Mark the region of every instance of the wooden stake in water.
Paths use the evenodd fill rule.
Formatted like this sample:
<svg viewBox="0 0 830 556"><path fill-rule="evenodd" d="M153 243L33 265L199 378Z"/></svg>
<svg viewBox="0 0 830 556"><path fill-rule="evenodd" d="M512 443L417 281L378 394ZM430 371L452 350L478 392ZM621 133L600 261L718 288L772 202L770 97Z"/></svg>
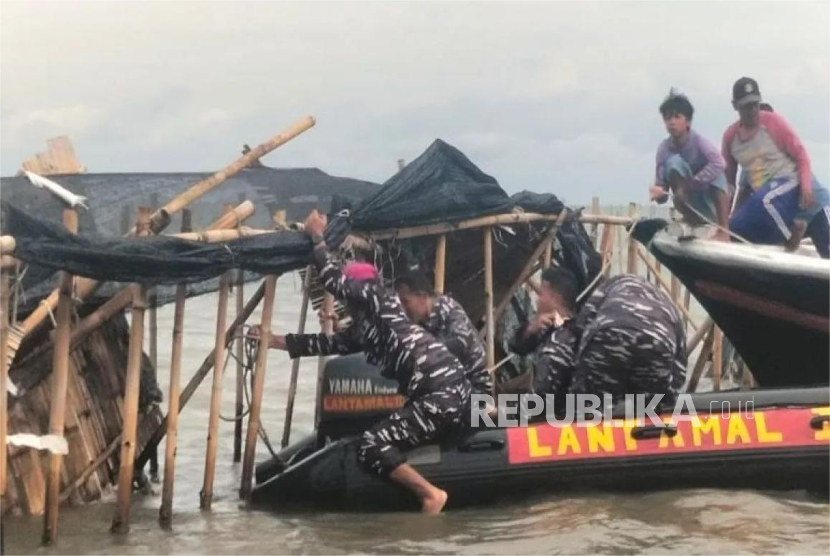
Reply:
<svg viewBox="0 0 830 556"><path fill-rule="evenodd" d="M723 366L723 334L719 327L714 327L713 352L712 356L713 358L712 368L713 380L713 391L719 392L720 388Z"/></svg>
<svg viewBox="0 0 830 556"><path fill-rule="evenodd" d="M5 494L7 479L7 447L6 442L8 417L7 412L8 367L8 357L7 353L9 330L9 274L5 271L0 269L0 501ZM0 504L0 519L3 514L3 508Z"/></svg>
<svg viewBox="0 0 830 556"><path fill-rule="evenodd" d="M244 369L242 361L244 356L244 339L240 331L237 335L235 343L236 363L236 387L235 410L233 457L233 462L237 463L241 461L242 448L242 435L244 408ZM238 269L236 277L236 316L241 315L244 309L244 270ZM241 203L245 201L245 194L240 192L237 203ZM241 227L241 220L238 226Z"/></svg>
<svg viewBox="0 0 830 556"><path fill-rule="evenodd" d="M225 333L227 316L227 306L229 294L229 287L231 270L223 274L220 279L219 295L215 336L213 385L211 399L204 478L200 499L200 509L207 510L211 509L215 472L216 458L218 447L219 425L221 408L222 384L226 351Z"/></svg>
<svg viewBox="0 0 830 556"><path fill-rule="evenodd" d="M268 340L271 334L271 323L273 312L277 276L267 276L265 280L265 294L262 311L260 348L258 352L254 373L254 384L248 421L245 448L244 452L240 494L242 498L248 499L252 490L253 473L257 439L260 423L261 408L268 354Z"/></svg>
<svg viewBox="0 0 830 556"><path fill-rule="evenodd" d="M114 533L129 533L129 518L134 467L134 460L137 438L137 424L144 325L144 320L146 305L146 288L140 284L133 284L133 300L131 314L131 322L123 408L123 429L121 439L120 466L118 478L117 505L111 528ZM152 209L142 206L139 210L138 225L140 231L149 227L149 219Z"/></svg>
<svg viewBox="0 0 830 556"><path fill-rule="evenodd" d="M69 377L69 368L72 302L74 280L72 275L62 271L60 275L59 297L56 320L57 324L53 352L50 404L51 406L49 432L52 435L63 437L67 402L67 393ZM62 460L62 454L51 452L49 458L43 538L43 543L48 546L57 539L58 514ZM69 232L77 234L78 222L78 213L73 209L64 209L63 222Z"/></svg>
<svg viewBox="0 0 830 556"><path fill-rule="evenodd" d="M333 332L333 322L332 318L335 312L334 298L331 293L325 292L322 309L323 315L322 328L321 332L330 336ZM324 370L328 357L321 355L318 359L318 368L315 399L315 413L314 420L315 426L319 423Z"/></svg>
<svg viewBox="0 0 830 556"><path fill-rule="evenodd" d="M295 358L292 363L284 427L281 445L284 449L289 444L291 427L293 418L293 411L296 395L299 372L301 358ZM303 285L303 296L301 304L298 328L298 334L304 334L307 318L310 296L311 278L314 267L310 264L306 269Z"/></svg>
<svg viewBox="0 0 830 556"><path fill-rule="evenodd" d="M159 522L162 527L169 528L172 521L172 505L174 489L175 471L175 460L177 445L177 427L180 408L179 404L183 338L183 326L187 288L185 284L178 284L176 288L169 384L168 403L168 416L166 429L165 462L161 507L159 513ZM183 209L181 231L186 233L191 231L191 213L189 209Z"/></svg>

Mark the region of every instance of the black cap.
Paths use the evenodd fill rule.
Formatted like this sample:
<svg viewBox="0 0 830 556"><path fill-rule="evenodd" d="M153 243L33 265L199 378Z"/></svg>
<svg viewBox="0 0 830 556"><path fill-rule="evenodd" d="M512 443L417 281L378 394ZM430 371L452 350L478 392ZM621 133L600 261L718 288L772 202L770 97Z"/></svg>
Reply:
<svg viewBox="0 0 830 556"><path fill-rule="evenodd" d="M747 77L743 77L738 79L733 86L732 101L737 106L743 106L752 103L760 103L762 99L758 85L754 79Z"/></svg>

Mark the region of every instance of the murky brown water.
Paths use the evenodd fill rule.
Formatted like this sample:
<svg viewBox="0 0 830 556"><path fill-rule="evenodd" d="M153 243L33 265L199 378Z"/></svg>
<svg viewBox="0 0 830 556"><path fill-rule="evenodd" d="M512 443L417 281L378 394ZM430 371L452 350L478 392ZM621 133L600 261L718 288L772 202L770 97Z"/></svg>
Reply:
<svg viewBox="0 0 830 556"><path fill-rule="evenodd" d="M765 493L749 491L688 490L640 494L599 493L561 496L549 495L494 506L459 510L430 518L415 513L365 514L332 513L274 514L247 510L238 498L240 465L232 464L233 424L223 422L212 512L198 510L204 467L210 388L209 377L182 413L180 423L173 531L163 531L157 525L160 485L155 496L134 495L129 535L118 536L108 533L114 507L112 498L81 508L65 508L61 510L58 545L48 550L39 547L43 518L8 518L5 524L7 554L243 554L260 553L321 554L344 553L623 553L796 553L827 554L830 550L830 508L826 501L812 499L804 493ZM184 383L213 345L216 295L189 300L185 326ZM282 431L290 365L286 354L271 351L262 420L273 442L278 444ZM317 360L309 360L302 365L292 439L311 431ZM298 280L291 275L280 280L274 323L277 330L295 331L300 297ZM173 311L171 306L159 310L159 381L166 393ZM226 373L223 416L233 415L235 368L231 362ZM267 457L267 449L259 445L259 459ZM250 322L260 322L258 312ZM701 468L700 473L717 472Z"/></svg>

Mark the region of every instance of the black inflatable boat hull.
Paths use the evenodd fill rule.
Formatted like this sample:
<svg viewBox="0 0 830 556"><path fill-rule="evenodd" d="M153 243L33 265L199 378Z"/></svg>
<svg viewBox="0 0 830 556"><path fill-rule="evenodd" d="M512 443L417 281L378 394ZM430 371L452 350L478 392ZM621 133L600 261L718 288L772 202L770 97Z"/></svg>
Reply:
<svg viewBox="0 0 830 556"><path fill-rule="evenodd" d="M409 460L426 478L449 492L452 506L473 504L530 493L604 489L619 490L646 490L697 487L827 490L830 473L830 395L826 389L698 395L693 398L699 421L678 423L675 435L648 427L636 427L617 419L613 425L555 427L547 423L535 423L525 427L488 429L468 432L443 444L422 447L408 454ZM366 473L358 464L356 457L357 436L327 444L272 477L260 472L252 497L255 506L275 508L299 504L322 508L377 509L415 508L412 496L394 484Z"/></svg>

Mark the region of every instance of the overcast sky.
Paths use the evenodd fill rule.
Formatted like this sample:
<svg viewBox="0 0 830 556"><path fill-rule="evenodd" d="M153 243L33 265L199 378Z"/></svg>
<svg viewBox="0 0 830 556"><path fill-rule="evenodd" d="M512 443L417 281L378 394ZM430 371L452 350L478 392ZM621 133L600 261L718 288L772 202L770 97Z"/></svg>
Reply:
<svg viewBox="0 0 830 556"><path fill-rule="evenodd" d="M553 192L575 204L597 195L605 202L643 201L652 178L655 149L665 133L657 108L672 85L689 94L696 109L694 127L719 145L724 128L736 118L729 102L733 80L746 74L758 79L764 99L789 120L807 146L817 176L826 184L830 175L830 3L713 2L355 3L197 2L12 2L0 1L0 174L12 175L24 159L44 149L46 137L69 134L81 161L92 172L213 171L234 159L244 142L255 146L305 114L315 115L318 126L263 160L268 166L316 166L331 174L384 182L395 170L397 158L414 159L437 137L455 145L510 192L526 189Z"/></svg>

